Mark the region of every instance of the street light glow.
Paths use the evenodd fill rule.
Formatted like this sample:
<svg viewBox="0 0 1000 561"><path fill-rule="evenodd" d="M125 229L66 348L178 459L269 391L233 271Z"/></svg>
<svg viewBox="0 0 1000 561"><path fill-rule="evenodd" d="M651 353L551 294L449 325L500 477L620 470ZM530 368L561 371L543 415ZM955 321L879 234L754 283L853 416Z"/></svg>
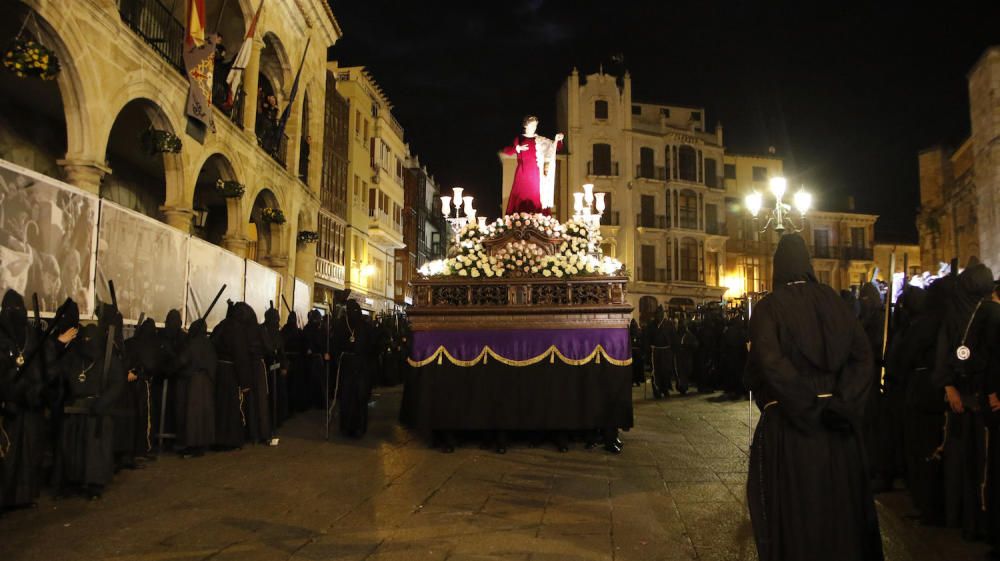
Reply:
<svg viewBox="0 0 1000 561"><path fill-rule="evenodd" d="M810 210L812 201L812 195L801 188L794 196L794 204L800 215L805 215Z"/></svg>
<svg viewBox="0 0 1000 561"><path fill-rule="evenodd" d="M785 178L780 176L771 178L769 184L771 193L780 201L785 193L787 186L787 182Z"/></svg>
<svg viewBox="0 0 1000 561"><path fill-rule="evenodd" d="M754 190L752 193L746 196L745 201L747 208L754 217L757 217L761 209L763 200L762 194Z"/></svg>

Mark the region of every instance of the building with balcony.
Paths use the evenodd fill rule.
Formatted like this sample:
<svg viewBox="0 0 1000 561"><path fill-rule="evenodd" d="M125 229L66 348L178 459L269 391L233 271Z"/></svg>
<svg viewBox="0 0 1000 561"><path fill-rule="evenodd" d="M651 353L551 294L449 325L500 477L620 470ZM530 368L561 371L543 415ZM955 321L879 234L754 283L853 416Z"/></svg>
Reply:
<svg viewBox="0 0 1000 561"><path fill-rule="evenodd" d="M565 157L558 159L556 209L561 220L571 217L571 193L585 183L593 183L595 192L604 192L607 209L601 223L605 253L621 260L632 275L628 296L643 319L658 307L689 309L703 302L721 300L726 289L720 284L726 263L725 208L725 189L722 179L724 148L721 126L711 133L705 129L706 114L703 108L634 101L630 74L618 77L600 72L582 77L575 69L557 94L557 129L566 133Z"/></svg>
<svg viewBox="0 0 1000 561"><path fill-rule="evenodd" d="M317 222L319 238L316 249L314 300L318 302L329 303L334 301L334 291L346 288L346 250L347 246L349 190L348 183L349 151L351 139L349 132L350 118L350 107L348 101L337 91L335 73L327 71L326 75L327 92L324 116L322 167L319 214Z"/></svg>
<svg viewBox="0 0 1000 561"><path fill-rule="evenodd" d="M337 62L330 62L330 71L335 75L337 92L346 100L348 107L347 178L350 185L348 190L347 231L345 246L345 288L351 289L351 298L357 299L364 309L374 312L389 311L395 304L396 251L403 249L404 164L410 156L404 137L404 130L391 113L392 104L377 83L364 67L340 67Z"/></svg>
<svg viewBox="0 0 1000 561"><path fill-rule="evenodd" d="M412 304L413 298L410 287L410 281L415 277L417 269L428 261L443 258L445 254L445 221L440 209L440 190L436 182L416 156L411 156L407 162L404 172L405 203L403 211L403 223L405 248L396 250L396 303L400 305Z"/></svg>
<svg viewBox="0 0 1000 561"><path fill-rule="evenodd" d="M764 224L761 219L754 219L744 207L744 197L753 191L767 193L770 177L784 176L783 161L772 153L768 155L725 154L723 175L726 193L726 224L724 231L728 237L726 269L723 280L727 298L736 298L748 293L772 291L773 253L777 246L778 234L772 229L762 232ZM815 271L819 280L837 290L848 289L857 285L862 277L868 279L875 266L873 255L875 215L846 212L835 212L816 209L809 212L803 224L795 214L792 219L803 229L800 233L809 245Z"/></svg>
<svg viewBox="0 0 1000 561"><path fill-rule="evenodd" d="M21 30L56 53L61 68L54 80L22 79L10 73L0 73L0 157L48 175L270 267L282 274L282 291L291 301L296 279L311 286L316 268L314 245L296 243L299 230L316 230L325 169L324 105L327 87L326 51L342 34L327 1L265 2L241 88L231 106L218 99L211 110L215 131L192 125L185 113L189 87L182 65L184 2L137 0L66 2L27 0L8 3L0 29L0 37L9 43ZM206 0L206 20L222 35L228 58L236 54L253 18L258 2ZM290 117L281 136L259 108L271 95L279 112L290 105ZM227 181L245 188L241 196L226 196L216 186ZM179 149L165 148L151 140L169 136L180 139ZM299 62L303 61L298 96L289 99ZM281 210L286 222L265 219L264 208Z"/></svg>

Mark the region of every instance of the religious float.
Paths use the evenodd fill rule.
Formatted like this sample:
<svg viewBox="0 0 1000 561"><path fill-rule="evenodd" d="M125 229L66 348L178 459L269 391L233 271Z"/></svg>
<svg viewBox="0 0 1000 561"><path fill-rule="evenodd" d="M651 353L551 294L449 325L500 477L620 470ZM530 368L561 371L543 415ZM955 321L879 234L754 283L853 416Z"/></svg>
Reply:
<svg viewBox="0 0 1000 561"><path fill-rule="evenodd" d="M477 220L470 200L466 200L466 217L450 219L454 235L447 259L425 264L414 284L415 302L409 311L413 332L411 357L412 375L404 393L403 420L426 434L436 431L603 431L606 441L633 424L631 389L631 352L628 328L632 309L626 298L627 277L620 261L601 255L599 213L581 212L584 200L588 207L595 202L591 187L587 191L577 195L577 216L565 223L541 213L512 213L489 224L481 217ZM451 197L442 197L447 217Z"/></svg>

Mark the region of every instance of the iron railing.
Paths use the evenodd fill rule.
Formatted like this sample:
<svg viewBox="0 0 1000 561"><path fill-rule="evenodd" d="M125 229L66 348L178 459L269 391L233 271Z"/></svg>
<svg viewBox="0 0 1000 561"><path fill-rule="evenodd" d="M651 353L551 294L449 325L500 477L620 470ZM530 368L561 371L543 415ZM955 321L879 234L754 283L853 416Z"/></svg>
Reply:
<svg viewBox="0 0 1000 561"><path fill-rule="evenodd" d="M129 27L172 66L183 74L185 73L183 59L184 37L185 32L183 24L174 17L170 9L159 0L118 0L118 8L121 19Z"/></svg>

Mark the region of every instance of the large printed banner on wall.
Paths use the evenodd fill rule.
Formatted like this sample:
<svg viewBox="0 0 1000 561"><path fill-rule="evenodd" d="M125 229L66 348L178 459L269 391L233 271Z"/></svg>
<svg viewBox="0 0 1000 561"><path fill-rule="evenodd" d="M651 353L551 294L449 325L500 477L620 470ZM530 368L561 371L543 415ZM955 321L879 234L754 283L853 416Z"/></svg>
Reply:
<svg viewBox="0 0 1000 561"><path fill-rule="evenodd" d="M294 296L292 307L296 314L299 326L303 327L307 321L308 312L312 309L312 301L310 287L308 283L295 277Z"/></svg>
<svg viewBox="0 0 1000 561"><path fill-rule="evenodd" d="M98 209L98 199L61 182L0 159L0 289L13 288L24 296L30 310L34 293L38 295L41 313L54 314L58 306L68 297L76 301L84 318L92 317L94 305L93 278Z"/></svg>
<svg viewBox="0 0 1000 561"><path fill-rule="evenodd" d="M273 304L276 308L282 305L280 301L281 279L279 273L265 266L259 264L251 260L246 260L246 280L244 301L254 310L257 315L258 322L262 322L265 311Z"/></svg>
<svg viewBox="0 0 1000 561"><path fill-rule="evenodd" d="M189 243L189 266L186 323L189 324L203 315L224 284L226 289L206 320L209 331L225 318L227 308L227 299L237 303L244 298L244 286L245 260L224 249L199 239L193 237Z"/></svg>
<svg viewBox="0 0 1000 561"><path fill-rule="evenodd" d="M107 280L114 280L119 309L126 321L135 321L143 314L162 324L171 308L180 310L183 318L187 268L188 235L146 216L108 204L102 204L97 255L97 297L99 302L111 301Z"/></svg>

